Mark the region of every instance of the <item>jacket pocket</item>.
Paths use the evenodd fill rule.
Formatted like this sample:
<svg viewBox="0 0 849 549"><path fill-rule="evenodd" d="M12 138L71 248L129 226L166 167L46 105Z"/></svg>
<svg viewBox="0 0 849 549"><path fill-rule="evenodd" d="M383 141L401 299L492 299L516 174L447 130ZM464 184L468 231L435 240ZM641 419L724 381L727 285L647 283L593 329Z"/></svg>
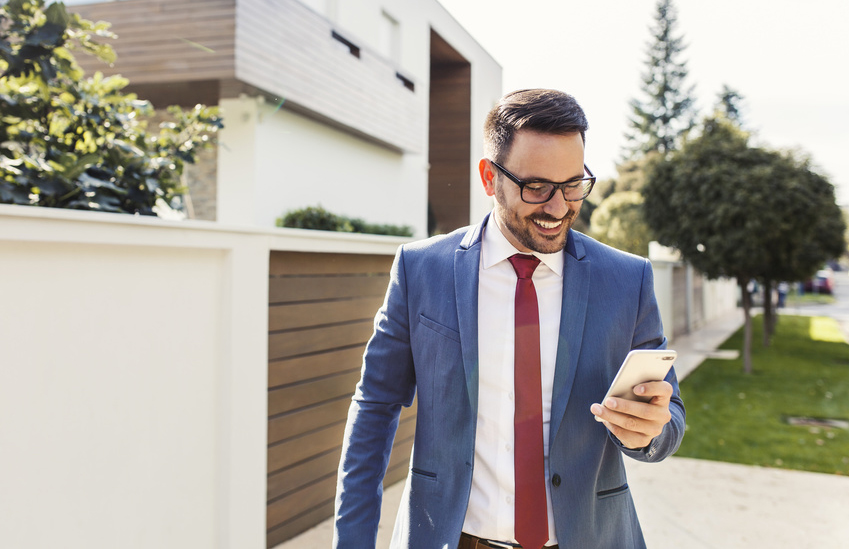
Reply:
<svg viewBox="0 0 849 549"><path fill-rule="evenodd" d="M460 342L460 335L458 331L443 325L421 314L420 313L419 318L420 324L439 334L449 338L457 342Z"/></svg>
<svg viewBox="0 0 849 549"><path fill-rule="evenodd" d="M432 472L426 471L413 467L411 470L411 474L416 477L426 480L433 481L437 481L437 474Z"/></svg>
<svg viewBox="0 0 849 549"><path fill-rule="evenodd" d="M616 496L621 495L629 491L629 487L627 483L619 487L608 490L604 490L597 493L597 499L603 499Z"/></svg>

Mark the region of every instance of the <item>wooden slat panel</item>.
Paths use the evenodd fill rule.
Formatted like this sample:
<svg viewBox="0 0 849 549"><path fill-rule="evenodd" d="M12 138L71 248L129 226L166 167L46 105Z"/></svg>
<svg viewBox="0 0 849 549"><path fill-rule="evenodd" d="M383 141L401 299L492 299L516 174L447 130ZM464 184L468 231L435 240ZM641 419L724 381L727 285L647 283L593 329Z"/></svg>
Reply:
<svg viewBox="0 0 849 549"><path fill-rule="evenodd" d="M364 347L360 345L354 347L312 355L269 362L269 388L272 389L281 385L295 383L319 377L360 369Z"/></svg>
<svg viewBox="0 0 849 549"><path fill-rule="evenodd" d="M269 359L271 360L324 351L329 349L346 347L358 344L366 344L373 331L373 322L368 320L335 326L330 326L278 333L269 335Z"/></svg>
<svg viewBox="0 0 849 549"><path fill-rule="evenodd" d="M235 0L222 1L170 0L127 0L120 2L112 2L70 7L87 19L109 21L118 38L110 42L116 51L117 61L111 68L87 56L79 56L78 60L88 73L98 70L108 75L121 74L130 79L133 84L180 82L208 79L216 80L235 78L235 35L236 29L235 12ZM210 48L212 52L194 46L184 40Z"/></svg>
<svg viewBox="0 0 849 549"><path fill-rule="evenodd" d="M276 305L269 307L269 331L274 331L318 326L328 324L361 320L371 321L384 299L379 296L337 301L327 301L307 303Z"/></svg>
<svg viewBox="0 0 849 549"><path fill-rule="evenodd" d="M267 525L276 525L297 514L305 509L309 509L334 498L336 486L336 475L331 475L292 493L269 504L267 508Z"/></svg>
<svg viewBox="0 0 849 549"><path fill-rule="evenodd" d="M336 474L341 453L341 445L331 451L315 458L269 476L267 492L269 502L284 495L289 498L298 493L304 488L311 488L313 484L322 479L333 478L335 484ZM389 485L397 481L398 477L390 478L388 472L396 470L400 471L402 479L406 474L409 458L413 443L413 430L408 425L403 432L399 430L390 458L385 485ZM301 510L308 506L300 505ZM401 440L402 435L408 437ZM333 495L331 490L329 497Z"/></svg>
<svg viewBox="0 0 849 549"><path fill-rule="evenodd" d="M340 397L353 395L356 384L360 378L360 371L352 372L328 377L311 382L286 386L269 392L269 415L273 416Z"/></svg>
<svg viewBox="0 0 849 549"><path fill-rule="evenodd" d="M314 407L305 408L270 420L268 430L268 443L273 444L337 422L346 417L351 401L346 394L344 397L324 403Z"/></svg>
<svg viewBox="0 0 849 549"><path fill-rule="evenodd" d="M359 379L364 347L373 330L373 316L383 300L392 256L272 252L271 261L278 274L270 276L269 301L284 303L269 305L269 396L267 510L267 543L270 548L332 515L336 478L346 418L351 396ZM394 482L406 475L415 426L415 409L403 409L385 481Z"/></svg>
<svg viewBox="0 0 849 549"><path fill-rule="evenodd" d="M366 254L332 254L301 252L271 252L269 271L271 276L317 274L344 274L348 275L354 273L367 274L371 273L384 274L389 272L393 260L393 256Z"/></svg>
<svg viewBox="0 0 849 549"><path fill-rule="evenodd" d="M274 304L288 302L321 299L349 298L359 296L384 296L390 278L388 274L375 274L363 276L345 276L281 277L271 277L269 283L269 301Z"/></svg>
<svg viewBox="0 0 849 549"><path fill-rule="evenodd" d="M345 428L344 422L314 432L304 436L295 438L283 443L270 447L268 454L268 472L273 473L311 457L325 453L340 446Z"/></svg>
<svg viewBox="0 0 849 549"><path fill-rule="evenodd" d="M447 63L433 63L435 49L443 48L452 49L437 33L431 31L431 52L432 58L430 87L429 144L429 184L428 201L437 224L432 230L446 233L469 223L470 184L469 158L471 154L469 139L471 128L471 67L469 63L461 63L453 60Z"/></svg>
<svg viewBox="0 0 849 549"><path fill-rule="evenodd" d="M336 474L341 454L341 446L332 450L313 459L268 476L267 485L267 497L269 501L277 498L303 486L311 483L329 474Z"/></svg>
<svg viewBox="0 0 849 549"><path fill-rule="evenodd" d="M267 547L272 548L281 543L299 534L333 515L334 507L334 501L331 499L316 508L307 511L282 525L277 525L277 527L268 531L267 538Z"/></svg>

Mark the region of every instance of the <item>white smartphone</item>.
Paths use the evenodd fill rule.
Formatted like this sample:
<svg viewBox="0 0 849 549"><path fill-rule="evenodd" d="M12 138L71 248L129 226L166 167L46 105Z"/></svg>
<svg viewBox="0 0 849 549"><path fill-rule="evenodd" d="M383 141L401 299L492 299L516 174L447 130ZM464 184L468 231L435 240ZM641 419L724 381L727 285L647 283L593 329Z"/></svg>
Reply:
<svg viewBox="0 0 849 549"><path fill-rule="evenodd" d="M650 397L640 397L633 392L633 388L641 383L652 381L662 381L668 373L677 355L675 350L632 350L627 355L605 396L600 402L604 403L609 397L614 397L645 402L649 401ZM597 422L602 420L596 416Z"/></svg>

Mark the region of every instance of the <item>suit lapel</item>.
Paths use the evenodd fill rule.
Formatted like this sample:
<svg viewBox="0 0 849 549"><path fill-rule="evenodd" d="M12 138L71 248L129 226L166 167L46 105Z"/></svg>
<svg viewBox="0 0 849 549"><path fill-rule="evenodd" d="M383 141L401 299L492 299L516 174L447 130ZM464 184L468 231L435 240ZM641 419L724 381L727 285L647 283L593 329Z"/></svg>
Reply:
<svg viewBox="0 0 849 549"><path fill-rule="evenodd" d="M554 440L564 415L577 370L583 336L588 300L591 268L590 261L586 259L582 242L571 231L564 256L564 278L560 330L557 352L551 410L549 445Z"/></svg>
<svg viewBox="0 0 849 549"><path fill-rule="evenodd" d="M488 219L488 214L481 224L471 227L455 252L454 265L454 281L458 320L461 337L461 345L465 374L465 380L472 411L476 416L478 407L479 373L478 364L479 360L478 337L478 293L482 230Z"/></svg>

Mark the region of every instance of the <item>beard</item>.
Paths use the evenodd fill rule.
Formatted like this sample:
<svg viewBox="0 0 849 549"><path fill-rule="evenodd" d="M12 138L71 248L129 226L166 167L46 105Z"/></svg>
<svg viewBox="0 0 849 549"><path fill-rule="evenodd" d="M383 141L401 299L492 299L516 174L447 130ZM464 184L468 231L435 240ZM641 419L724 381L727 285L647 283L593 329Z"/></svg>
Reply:
<svg viewBox="0 0 849 549"><path fill-rule="evenodd" d="M569 230L577 218L579 210L569 209L567 214L562 218L557 218L543 212L539 212L525 217L520 217L516 211L506 208L507 201L502 188L498 187L496 191L496 212L498 220L521 245L532 251L549 254L558 252L564 248L566 244ZM553 223L562 221L559 231L555 234L548 235L540 233L534 220Z"/></svg>

